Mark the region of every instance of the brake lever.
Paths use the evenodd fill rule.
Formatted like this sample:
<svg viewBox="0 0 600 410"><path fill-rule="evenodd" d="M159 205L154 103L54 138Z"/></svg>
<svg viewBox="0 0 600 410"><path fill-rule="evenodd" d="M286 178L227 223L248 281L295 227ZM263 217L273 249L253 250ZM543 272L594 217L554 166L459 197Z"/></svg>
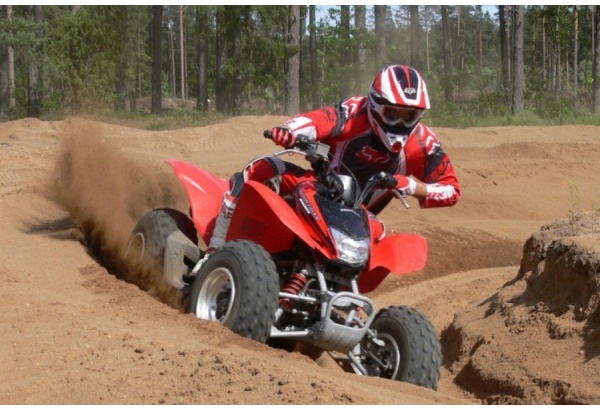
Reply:
<svg viewBox="0 0 600 410"><path fill-rule="evenodd" d="M396 197L401 200L406 209L410 209L410 205L406 199L407 195L405 192L398 189L393 189L393 192Z"/></svg>

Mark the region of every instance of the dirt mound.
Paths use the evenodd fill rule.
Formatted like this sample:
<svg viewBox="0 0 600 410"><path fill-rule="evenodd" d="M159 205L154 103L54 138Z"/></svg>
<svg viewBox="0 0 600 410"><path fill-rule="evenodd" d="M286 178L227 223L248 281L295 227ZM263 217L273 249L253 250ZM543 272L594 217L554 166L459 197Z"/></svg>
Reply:
<svg viewBox="0 0 600 410"><path fill-rule="evenodd" d="M586 214L580 213L570 218L545 225L528 239L524 245L522 262L517 276L502 287L500 291L483 302L459 313L451 325L444 333L445 365L452 369L456 382L488 404L597 404L600 400L596 382L600 366L598 359L600 352L600 247L599 212L594 211Z"/></svg>

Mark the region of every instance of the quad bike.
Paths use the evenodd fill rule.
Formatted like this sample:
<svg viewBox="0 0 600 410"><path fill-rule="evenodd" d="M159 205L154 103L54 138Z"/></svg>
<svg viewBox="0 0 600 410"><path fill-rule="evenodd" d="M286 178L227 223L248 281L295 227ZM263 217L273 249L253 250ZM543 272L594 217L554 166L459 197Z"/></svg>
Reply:
<svg viewBox="0 0 600 410"><path fill-rule="evenodd" d="M396 188L397 181L391 174L377 173L361 188L352 176L334 172L329 161L329 147L299 134L295 146L273 155L302 154L311 164L315 177L300 183L292 194L283 197L270 185L246 180L230 224L225 244L212 253L201 249L196 238L209 243L224 193L229 189L229 182L211 173L184 162L167 160L185 188L190 202L190 217L174 209L156 209L145 215L135 227L128 243L128 256L151 263L166 283L187 295L187 311L202 319L219 322L239 335L263 342L279 341L303 344L328 353L344 369L359 374L403 381L435 389L440 378L441 350L437 334L429 320L416 309L405 306L393 306L377 312L373 301L363 294L375 289L389 273L404 274L424 268L427 254L427 242L423 237L411 234L385 235L384 224L364 207L365 198L375 189L390 189L409 206ZM270 138L270 132L265 130L265 137Z"/></svg>

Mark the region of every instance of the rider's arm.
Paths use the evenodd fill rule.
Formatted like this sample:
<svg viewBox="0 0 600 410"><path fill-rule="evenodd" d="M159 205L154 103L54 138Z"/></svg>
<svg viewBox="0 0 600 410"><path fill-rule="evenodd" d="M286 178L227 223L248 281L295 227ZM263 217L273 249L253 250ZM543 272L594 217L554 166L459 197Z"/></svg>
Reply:
<svg viewBox="0 0 600 410"><path fill-rule="evenodd" d="M284 122L283 126L287 127L296 135L302 134L307 136L314 140L320 140L324 137L330 135L335 127L337 119L336 113L334 108L330 106L309 112L297 115Z"/></svg>
<svg viewBox="0 0 600 410"><path fill-rule="evenodd" d="M420 124L419 137L423 143L423 147L425 151L424 164L421 175L414 175L412 176L417 182L414 196L418 198L421 207L426 208L454 206L458 201L461 194L461 188L449 157L441 146L441 144L433 132L427 126Z"/></svg>
<svg viewBox="0 0 600 410"><path fill-rule="evenodd" d="M421 201L421 200L425 200L427 195L427 184L419 180L413 176L409 177L414 180L416 183L415 190L413 194L412 195Z"/></svg>
<svg viewBox="0 0 600 410"><path fill-rule="evenodd" d="M439 162L438 168L443 172L436 180L428 183L421 181L413 176L409 177L416 181L415 191L412 195L418 199L421 207L426 208L454 206L458 201L460 197L460 187L452 166L447 155L440 148L441 153L440 158L432 158L431 161Z"/></svg>
<svg viewBox="0 0 600 410"><path fill-rule="evenodd" d="M343 132L348 133L354 132L355 125L360 126L364 122L363 128L369 125L365 121L352 121L354 118L366 115L366 107L367 101L366 97L354 97L339 102L338 104L323 107L316 110L301 114L295 116L286 121L283 125L293 131L295 135L301 134L306 135L315 140L320 141L333 137L336 137ZM352 127L351 131L348 127Z"/></svg>

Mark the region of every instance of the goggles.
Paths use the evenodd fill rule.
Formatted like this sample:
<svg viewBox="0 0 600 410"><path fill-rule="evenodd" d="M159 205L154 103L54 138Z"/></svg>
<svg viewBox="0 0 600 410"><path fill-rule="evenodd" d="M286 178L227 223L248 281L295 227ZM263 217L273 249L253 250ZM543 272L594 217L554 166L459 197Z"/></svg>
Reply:
<svg viewBox="0 0 600 410"><path fill-rule="evenodd" d="M425 110L416 108L395 106L382 104L377 107L377 111L385 123L391 126L402 124L407 127L413 126L422 116Z"/></svg>

